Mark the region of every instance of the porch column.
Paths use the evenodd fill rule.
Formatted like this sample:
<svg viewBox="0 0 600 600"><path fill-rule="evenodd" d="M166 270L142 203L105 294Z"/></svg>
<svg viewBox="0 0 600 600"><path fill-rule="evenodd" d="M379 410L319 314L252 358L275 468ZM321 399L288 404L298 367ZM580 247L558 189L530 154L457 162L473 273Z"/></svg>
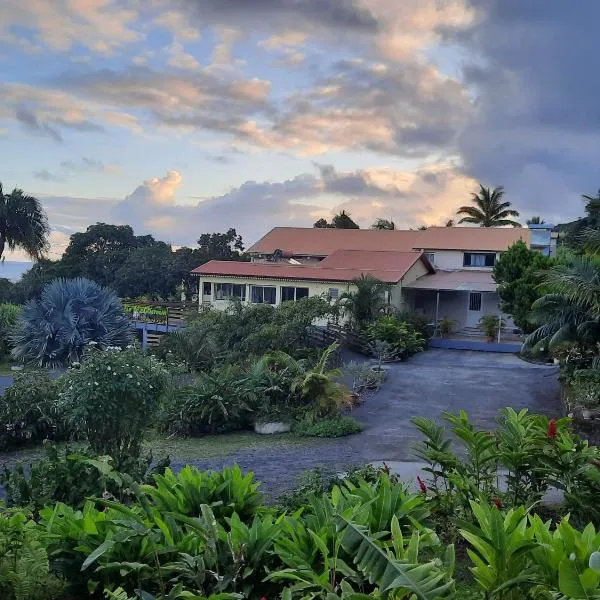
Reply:
<svg viewBox="0 0 600 600"><path fill-rule="evenodd" d="M246 286L246 303L251 303L251 284L245 284Z"/></svg>
<svg viewBox="0 0 600 600"><path fill-rule="evenodd" d="M439 314L440 294L440 289L436 290L436 312L435 316L434 335L437 330L438 330L439 324Z"/></svg>
<svg viewBox="0 0 600 600"><path fill-rule="evenodd" d="M202 307L203 301L203 281L199 279L198 296L198 305L199 311Z"/></svg>

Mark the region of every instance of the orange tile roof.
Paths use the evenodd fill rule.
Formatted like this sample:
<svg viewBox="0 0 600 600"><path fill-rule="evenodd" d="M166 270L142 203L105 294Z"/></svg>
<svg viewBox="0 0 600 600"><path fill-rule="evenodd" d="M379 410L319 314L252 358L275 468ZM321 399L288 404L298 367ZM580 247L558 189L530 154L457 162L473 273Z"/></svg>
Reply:
<svg viewBox="0 0 600 600"><path fill-rule="evenodd" d="M391 231L278 227L269 232L247 251L252 254L271 254L278 249L289 255L327 256L338 250L388 251L405 252L416 249L441 250L491 251L503 251L520 239L529 244L531 235L529 229L503 228L456 227L431 227L426 230L395 230Z"/></svg>
<svg viewBox="0 0 600 600"><path fill-rule="evenodd" d="M230 276L250 278L349 282L363 275L370 275L390 284L398 283L418 260L424 260L427 267L432 268L420 252L342 252L342 254L335 253L327 259L315 265L294 265L287 263L257 263L234 261L222 261L212 260L193 270L192 274L200 276ZM331 260L329 264L325 264L327 260Z"/></svg>

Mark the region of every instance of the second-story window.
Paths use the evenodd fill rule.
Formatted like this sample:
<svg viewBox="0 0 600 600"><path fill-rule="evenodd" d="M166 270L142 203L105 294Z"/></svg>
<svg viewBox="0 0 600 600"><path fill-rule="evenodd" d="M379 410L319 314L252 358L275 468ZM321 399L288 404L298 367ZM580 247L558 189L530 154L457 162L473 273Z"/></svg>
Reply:
<svg viewBox="0 0 600 600"><path fill-rule="evenodd" d="M468 267L494 267L496 260L496 253L464 253L463 266Z"/></svg>

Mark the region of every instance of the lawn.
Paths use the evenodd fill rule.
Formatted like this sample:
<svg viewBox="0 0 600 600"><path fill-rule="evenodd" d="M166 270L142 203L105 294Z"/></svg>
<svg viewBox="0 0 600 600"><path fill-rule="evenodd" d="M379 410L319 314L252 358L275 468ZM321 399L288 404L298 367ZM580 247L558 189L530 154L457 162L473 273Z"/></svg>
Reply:
<svg viewBox="0 0 600 600"><path fill-rule="evenodd" d="M154 458L158 460L168 455L173 463L184 463L191 461L206 459L225 458L237 452L265 449L277 450L278 448L303 447L315 442L309 438L300 438L290 434L268 435L260 435L247 431L225 434L186 438L165 437L151 430L144 442L144 451L151 451ZM45 457L43 446L36 445L17 450L0 453L0 466L11 468L20 462L27 464ZM71 444L72 449L76 449L79 444Z"/></svg>

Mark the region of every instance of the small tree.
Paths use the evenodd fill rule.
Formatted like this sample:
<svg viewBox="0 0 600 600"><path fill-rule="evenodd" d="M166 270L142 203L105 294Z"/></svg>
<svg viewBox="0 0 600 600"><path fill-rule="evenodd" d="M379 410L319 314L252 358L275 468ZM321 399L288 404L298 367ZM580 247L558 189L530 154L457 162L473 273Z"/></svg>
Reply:
<svg viewBox="0 0 600 600"><path fill-rule="evenodd" d="M341 295L339 301L343 310L350 318L351 323L355 328L360 329L369 323L374 321L380 314L385 305L384 293L389 290L389 286L382 281L370 275L361 275L360 278L354 279L352 283L357 287L356 291L351 292L347 292Z"/></svg>
<svg viewBox="0 0 600 600"><path fill-rule="evenodd" d="M371 225L371 229L380 230L395 230L396 228L394 221L382 218L377 218L375 222Z"/></svg>
<svg viewBox="0 0 600 600"><path fill-rule="evenodd" d="M65 404L66 415L78 433L87 439L92 449L99 455L108 455L114 458L117 469L129 458L138 458L144 429L149 425L157 408L158 400L167 383L167 374L162 365L152 356L142 354L138 349L130 348L125 350L111 349L105 351L91 350L80 368L69 370L62 383L61 399Z"/></svg>
<svg viewBox="0 0 600 600"><path fill-rule="evenodd" d="M524 332L529 333L535 329L535 325L530 317L533 303L544 294L540 286L540 272L548 268L554 263L554 259L545 256L528 248L524 242L518 241L501 255L495 266L493 274L494 279L498 285L498 291L501 301L501 310L505 313L511 315L516 325L521 328Z"/></svg>

